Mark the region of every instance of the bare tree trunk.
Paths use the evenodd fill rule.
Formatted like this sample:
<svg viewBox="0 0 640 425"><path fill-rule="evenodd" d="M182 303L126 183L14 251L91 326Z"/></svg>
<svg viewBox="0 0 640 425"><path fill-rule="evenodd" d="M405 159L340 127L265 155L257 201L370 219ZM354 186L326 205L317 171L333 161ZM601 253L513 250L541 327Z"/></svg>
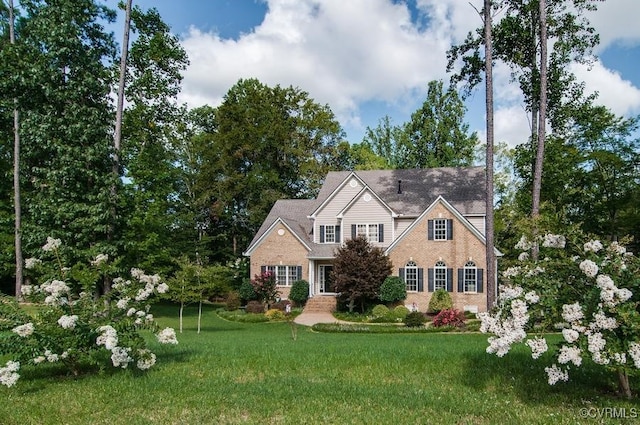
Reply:
<svg viewBox="0 0 640 425"><path fill-rule="evenodd" d="M487 306L488 309L492 308L495 303L496 289L496 275L494 243L494 207L493 203L494 193L494 132L493 89L492 58L492 0L484 0L484 21L485 55L486 99L486 215L485 231L486 237L486 264L487 276L486 280Z"/></svg>
<svg viewBox="0 0 640 425"><path fill-rule="evenodd" d="M114 147L112 171L114 181L111 190L111 200L112 204L110 212L112 219L108 229L108 240L114 239L116 217L117 199L117 181L120 177L120 157L122 133L122 126L124 102L124 96L128 50L130 30L132 0L127 0L126 5L123 37L122 52L120 63L120 71L116 110L116 120L114 132ZM104 281L104 290L107 294L111 289L111 280L108 275Z"/></svg>
<svg viewBox="0 0 640 425"><path fill-rule="evenodd" d="M540 86L539 109L536 158L534 170L533 186L532 191L532 209L531 216L534 222L534 236L537 235L537 220L539 216L540 204L541 185L543 169L546 128L547 90L547 33L546 10L546 0L539 0L540 38ZM537 243L533 246L532 259L537 259L538 255Z"/></svg>
<svg viewBox="0 0 640 425"><path fill-rule="evenodd" d="M619 388L620 394L628 399L632 399L632 395L629 383L629 378L627 372L621 369L618 372L618 378Z"/></svg>
<svg viewBox="0 0 640 425"><path fill-rule="evenodd" d="M14 158L13 169L15 230L14 236L16 273L15 274L15 295L18 300L22 300L22 288L24 265L21 238L21 201L20 178L20 123L18 105L18 101L14 97ZM15 45L14 9L13 0L9 0L9 21L10 43Z"/></svg>

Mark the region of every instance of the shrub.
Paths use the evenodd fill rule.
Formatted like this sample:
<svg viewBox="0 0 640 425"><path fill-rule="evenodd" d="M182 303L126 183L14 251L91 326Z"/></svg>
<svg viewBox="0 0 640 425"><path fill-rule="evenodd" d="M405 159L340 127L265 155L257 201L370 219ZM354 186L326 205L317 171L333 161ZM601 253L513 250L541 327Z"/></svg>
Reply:
<svg viewBox="0 0 640 425"><path fill-rule="evenodd" d="M244 310L248 313L258 314L262 314L265 312L265 308L264 304L259 301L253 300L254 301L249 301L246 306L246 310Z"/></svg>
<svg viewBox="0 0 640 425"><path fill-rule="evenodd" d="M228 291L225 301L225 309L229 311L234 311L239 309L241 305L240 297L237 291L230 291L229 293Z"/></svg>
<svg viewBox="0 0 640 425"><path fill-rule="evenodd" d="M265 271L260 274L255 276L251 283L259 301L269 304L275 302L279 293L277 286L276 278L274 273L270 271Z"/></svg>
<svg viewBox="0 0 640 425"><path fill-rule="evenodd" d="M382 284L380 288L379 299L384 302L389 303L394 303L405 300L407 296L406 287L405 283L400 277L394 276L388 276Z"/></svg>
<svg viewBox="0 0 640 425"><path fill-rule="evenodd" d="M309 283L305 280L298 280L293 283L289 295L289 299L297 305L304 306L308 300L309 292Z"/></svg>
<svg viewBox="0 0 640 425"><path fill-rule="evenodd" d="M379 319L389 315L389 308L384 305L380 304L374 307L372 311L372 315L374 319Z"/></svg>
<svg viewBox="0 0 640 425"><path fill-rule="evenodd" d="M432 322L434 327L448 326L459 327L463 327L465 324L465 318L464 313L458 310L454 309L444 309L439 312L434 318Z"/></svg>
<svg viewBox="0 0 640 425"><path fill-rule="evenodd" d="M406 316L404 320L405 325L408 327L418 327L423 326L426 321L426 318L423 313L419 312L409 312Z"/></svg>
<svg viewBox="0 0 640 425"><path fill-rule="evenodd" d="M286 307L288 304L292 304L290 300L281 300L277 302L270 305L270 309L275 309L279 310L283 312L286 311Z"/></svg>
<svg viewBox="0 0 640 425"><path fill-rule="evenodd" d="M453 304L451 296L445 289L439 289L434 292L428 305L428 313L438 313L442 310L449 309L453 308Z"/></svg>
<svg viewBox="0 0 640 425"><path fill-rule="evenodd" d="M404 320L409 313L410 312L408 308L403 305L398 305L400 306L396 306L393 310L393 316L398 319L403 320Z"/></svg>
<svg viewBox="0 0 640 425"><path fill-rule="evenodd" d="M286 317L283 311L275 308L273 308L268 310L265 314L265 315L269 320L270 321L281 321L286 319Z"/></svg>
<svg viewBox="0 0 640 425"><path fill-rule="evenodd" d="M251 282L248 278L244 280L241 285L238 292L239 292L240 299L246 303L250 301L257 300L257 295Z"/></svg>

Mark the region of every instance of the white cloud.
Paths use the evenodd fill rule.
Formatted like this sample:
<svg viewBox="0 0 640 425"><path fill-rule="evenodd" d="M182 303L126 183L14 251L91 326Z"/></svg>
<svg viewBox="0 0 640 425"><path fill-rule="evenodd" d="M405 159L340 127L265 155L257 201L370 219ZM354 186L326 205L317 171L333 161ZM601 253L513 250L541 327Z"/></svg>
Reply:
<svg viewBox="0 0 640 425"><path fill-rule="evenodd" d="M625 45L636 45L640 44L640 25L638 25L638 16L640 16L640 2L636 0L610 0L597 3L597 12L588 14L589 19L591 23L600 37L600 44L597 50L602 51L616 42Z"/></svg>

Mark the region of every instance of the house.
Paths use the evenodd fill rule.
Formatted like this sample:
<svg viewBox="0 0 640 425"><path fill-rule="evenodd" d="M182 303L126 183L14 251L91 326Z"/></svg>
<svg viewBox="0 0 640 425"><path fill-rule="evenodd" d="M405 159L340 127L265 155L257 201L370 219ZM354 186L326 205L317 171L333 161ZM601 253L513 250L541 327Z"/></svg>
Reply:
<svg viewBox="0 0 640 425"><path fill-rule="evenodd" d="M250 258L251 277L266 270L275 273L282 298L287 298L292 283L299 279L308 280L310 287L310 297L335 296L331 280L332 263L336 249L346 240L362 235L374 245L382 248L393 264L393 274L402 278L406 285L408 297L405 303L425 312L434 291L442 287L451 293L455 308L474 312L487 311L485 233L485 173L482 167L397 170L345 171L328 173L316 199L308 200L280 200L276 202L245 252Z"/></svg>

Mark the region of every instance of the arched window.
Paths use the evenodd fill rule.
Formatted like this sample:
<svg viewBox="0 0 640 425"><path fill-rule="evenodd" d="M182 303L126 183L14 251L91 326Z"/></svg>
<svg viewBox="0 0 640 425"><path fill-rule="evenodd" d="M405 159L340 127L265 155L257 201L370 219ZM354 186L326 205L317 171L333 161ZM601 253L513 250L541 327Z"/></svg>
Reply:
<svg viewBox="0 0 640 425"><path fill-rule="evenodd" d="M406 286L406 290L415 292L418 291L418 269L417 264L413 261L408 261L405 267L404 274L404 278Z"/></svg>
<svg viewBox="0 0 640 425"><path fill-rule="evenodd" d="M463 271L464 280L463 284L464 292L478 292L477 283L477 271L476 264L472 261L468 261L464 266L464 273Z"/></svg>
<svg viewBox="0 0 640 425"><path fill-rule="evenodd" d="M446 290L447 286L447 272L446 265L443 261L439 261L435 263L434 270L434 290L442 289Z"/></svg>

